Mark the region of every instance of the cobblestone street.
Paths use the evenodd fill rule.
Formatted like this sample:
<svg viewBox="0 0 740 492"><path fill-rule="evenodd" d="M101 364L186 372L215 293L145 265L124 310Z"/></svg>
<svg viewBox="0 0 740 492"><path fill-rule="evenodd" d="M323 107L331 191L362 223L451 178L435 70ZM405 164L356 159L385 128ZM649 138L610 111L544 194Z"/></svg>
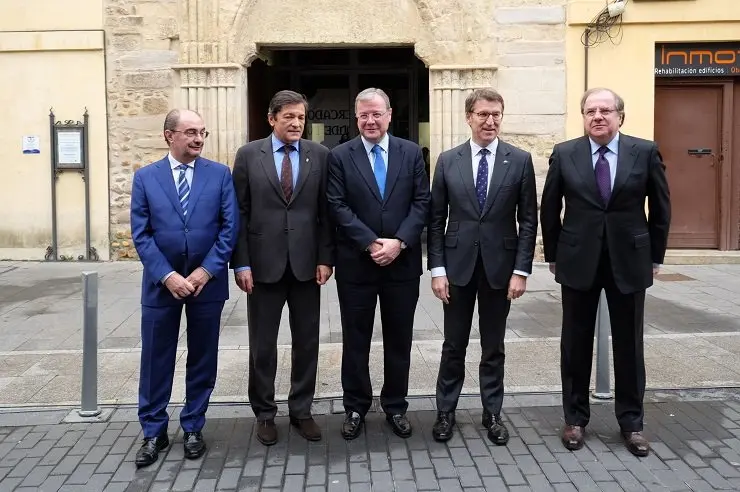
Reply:
<svg viewBox="0 0 740 492"><path fill-rule="evenodd" d="M520 395L506 398L504 418L513 436L507 448L491 445L480 422L479 401L474 397L463 398L458 412L455 438L443 445L431 439L431 429L435 416L430 398L412 399L410 413L415 434L406 441L392 434L381 413L369 413L365 431L356 441L345 442L339 432L343 416L326 402L317 405L318 420L325 434L322 442L308 443L289 428L287 416L277 418L280 443L267 449L253 437L253 421L247 406L213 406L204 433L209 449L201 459L190 461L183 459L182 432L175 434L176 418L170 426L171 446L153 466L136 471L133 461L141 436L134 408L118 408L107 423L79 424L58 423L69 410L0 414L0 490L37 491L317 491L412 491L419 490L462 491L685 491L740 490L740 393L733 391L648 393L646 409L646 436L651 440L653 452L646 458L635 458L621 444L611 404L594 404L585 447L577 452L566 451L560 443L561 410L551 395Z"/></svg>

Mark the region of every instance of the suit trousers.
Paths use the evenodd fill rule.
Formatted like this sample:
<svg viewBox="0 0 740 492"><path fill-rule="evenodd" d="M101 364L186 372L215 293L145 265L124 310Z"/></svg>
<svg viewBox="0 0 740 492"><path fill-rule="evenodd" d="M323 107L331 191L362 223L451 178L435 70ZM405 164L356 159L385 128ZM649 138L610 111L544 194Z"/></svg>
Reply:
<svg viewBox="0 0 740 492"><path fill-rule="evenodd" d="M465 358L470 335L476 298L478 302L480 341L482 352L479 367L479 375L482 407L494 415L500 414L504 395L505 329L511 303L507 298L508 289L492 289L487 280L482 260L479 255L471 281L465 286L449 285L449 304L444 304L444 339L436 389L437 411L454 412L463 386L465 371Z"/></svg>
<svg viewBox="0 0 740 492"><path fill-rule="evenodd" d="M302 419L311 417L311 407L315 393L318 362L320 310L320 287L315 280L301 281L296 279L288 263L284 273L278 283L255 283L252 293L248 297L249 362L248 393L251 406L257 419L261 421L274 419L277 412L275 400L275 382L277 366L277 342L282 312L287 301L292 344L291 357L291 384L288 399L289 412L292 417Z"/></svg>
<svg viewBox="0 0 740 492"><path fill-rule="evenodd" d="M589 396L596 317L601 290L605 290L610 317L615 380L615 412L621 430L627 432L641 431L643 427L643 402L646 380L644 358L643 331L645 290L627 294L621 293L615 283L608 250L603 249L595 281L590 290L582 291L562 285L562 308L561 363L562 395L565 423L572 425L586 426L590 420Z"/></svg>
<svg viewBox="0 0 740 492"><path fill-rule="evenodd" d="M368 283L349 282L345 280L337 281L338 294L341 314L343 349L341 374L345 412L355 411L364 417L372 405L372 389L369 367L370 360L369 356L374 324L376 304L379 297L382 329L384 360L384 378L379 401L386 415L405 414L408 407L407 395L415 309L418 302L420 279L397 282L384 281Z"/></svg>
<svg viewBox="0 0 740 492"><path fill-rule="evenodd" d="M171 396L175 366L182 305L160 307L142 306L142 321L141 325L142 343L139 388L139 405L138 414L145 439L167 434L169 416L166 409ZM185 303L187 326L186 397L186 402L180 414L181 428L186 432L197 432L203 428L210 397L216 382L220 321L224 301L199 303Z"/></svg>

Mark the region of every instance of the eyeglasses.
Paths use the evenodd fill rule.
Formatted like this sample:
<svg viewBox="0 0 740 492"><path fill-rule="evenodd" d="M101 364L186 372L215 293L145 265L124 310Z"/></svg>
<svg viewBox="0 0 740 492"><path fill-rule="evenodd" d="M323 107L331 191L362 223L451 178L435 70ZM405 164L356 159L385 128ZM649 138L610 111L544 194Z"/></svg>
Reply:
<svg viewBox="0 0 740 492"><path fill-rule="evenodd" d="M389 112L387 111L384 112L366 113L359 114L355 116L361 121L366 121L371 117L375 120L377 120L381 118Z"/></svg>
<svg viewBox="0 0 740 492"><path fill-rule="evenodd" d="M597 113L599 113L603 116L606 117L610 115L615 112L616 112L616 109L604 108L593 108L595 109L590 109L585 111L584 113L587 117L591 118L595 117Z"/></svg>
<svg viewBox="0 0 740 492"><path fill-rule="evenodd" d="M194 138L198 135L205 139L209 136L210 132L205 130L198 131L194 129L189 129L184 131L174 130L170 130L174 133L182 133L188 137L190 138Z"/></svg>
<svg viewBox="0 0 740 492"><path fill-rule="evenodd" d="M484 112L470 112L477 117L477 119L483 122L487 121L492 116L494 121L498 121L502 119L504 113L498 112L488 112L482 111Z"/></svg>

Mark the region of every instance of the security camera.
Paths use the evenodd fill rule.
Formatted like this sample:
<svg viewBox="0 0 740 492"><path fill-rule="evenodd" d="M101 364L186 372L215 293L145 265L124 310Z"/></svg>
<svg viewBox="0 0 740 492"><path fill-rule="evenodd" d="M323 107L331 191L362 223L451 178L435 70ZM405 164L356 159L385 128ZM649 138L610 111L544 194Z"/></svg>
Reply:
<svg viewBox="0 0 740 492"><path fill-rule="evenodd" d="M616 17L624 13L625 7L625 0L615 0L607 5L607 9L609 17Z"/></svg>

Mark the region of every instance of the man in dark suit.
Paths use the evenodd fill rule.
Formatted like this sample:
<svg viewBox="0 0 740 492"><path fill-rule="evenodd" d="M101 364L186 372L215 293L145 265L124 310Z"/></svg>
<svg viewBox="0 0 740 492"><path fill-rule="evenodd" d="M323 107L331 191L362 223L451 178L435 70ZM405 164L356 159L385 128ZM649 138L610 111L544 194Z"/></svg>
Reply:
<svg viewBox="0 0 740 492"><path fill-rule="evenodd" d="M167 405L171 395L181 315L184 305L187 319L186 403L180 414L180 422L184 432L184 453L186 458L198 459L207 449L201 434L209 401L216 380L220 319L225 301L228 297L228 263L238 231L238 218L232 178L227 166L200 157L207 132L200 116L193 111L172 110L165 119L164 136L170 150L166 158L137 170L134 175L131 199L131 224L133 241L144 268L142 286L142 346L139 391L139 417L145 440L136 457L137 467L150 465L158 459L158 452L169 446Z"/></svg>
<svg viewBox="0 0 740 492"><path fill-rule="evenodd" d="M643 435L643 401L645 386L643 331L645 293L664 259L670 222L669 190L660 153L655 143L620 133L619 129L624 119L624 101L610 89L596 88L586 92L581 101L581 110L587 135L556 145L552 154L541 203L541 219L545 258L562 290L563 321L561 343L562 394L565 423L561 440L567 449L575 450L583 447L584 431L590 417L589 392L595 322L601 289L605 290L610 315L616 390L616 415L627 450L638 456L647 456L650 445ZM561 222L562 199L565 198L565 215Z"/></svg>
<svg viewBox="0 0 740 492"><path fill-rule="evenodd" d="M438 160L432 185L431 218L428 240L428 262L432 275L432 291L444 304L444 339L436 392L438 416L432 431L435 440L446 441L452 437L457 403L463 386L466 349L468 345L476 297L478 302L482 354L479 371L483 415L482 423L488 430L488 438L497 445L508 444L509 433L500 416L504 393L504 339L511 300L519 298L526 290L526 279L531 273L537 228L537 199L533 164L531 154L498 139L504 112L504 99L494 89L475 89L465 101L466 119L472 134L470 140L441 154Z"/></svg>
<svg viewBox="0 0 740 492"><path fill-rule="evenodd" d="M388 96L381 89L369 88L356 96L355 108L360 136L333 149L329 156L329 175L328 196L330 208L337 225L337 284L343 331L342 380L344 406L346 414L342 430L343 437L349 440L357 437L373 400L369 370L369 355L377 299L380 299L384 355L384 381L380 397L382 407L394 432L401 437L410 437L412 430L406 415L409 371L415 309L418 300L420 277L422 273L420 237L428 215L429 189L421 148L413 143L387 134L392 112Z"/></svg>
<svg viewBox="0 0 740 492"><path fill-rule="evenodd" d="M326 192L328 149L314 142L302 138L308 104L304 96L292 91L279 91L271 100L268 111L268 120L274 131L269 137L248 143L237 151L233 173L241 217L240 235L231 262L238 286L248 294L249 364L248 395L258 423L257 439L265 445L276 444L278 437L274 420L277 410L275 399L275 381L277 366L277 341L282 311L287 301L292 341L291 388L288 401L291 423L304 438L313 441L321 440L321 433L311 414L317 374L320 314L320 286L325 284L333 273L333 244L332 225L328 218Z"/></svg>

